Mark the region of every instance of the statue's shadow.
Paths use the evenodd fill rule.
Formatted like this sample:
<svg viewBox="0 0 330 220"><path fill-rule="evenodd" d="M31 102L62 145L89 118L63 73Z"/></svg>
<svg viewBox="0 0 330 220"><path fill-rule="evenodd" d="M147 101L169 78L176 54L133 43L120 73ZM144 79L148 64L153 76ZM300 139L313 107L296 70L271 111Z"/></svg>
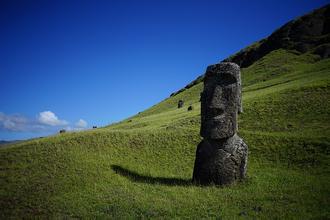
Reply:
<svg viewBox="0 0 330 220"><path fill-rule="evenodd" d="M192 181L189 179L174 178L158 177L154 177L138 174L138 173L122 167L118 165L111 165L112 170L116 173L127 178L132 181L137 182L151 184L158 184L172 186L187 186L192 184Z"/></svg>

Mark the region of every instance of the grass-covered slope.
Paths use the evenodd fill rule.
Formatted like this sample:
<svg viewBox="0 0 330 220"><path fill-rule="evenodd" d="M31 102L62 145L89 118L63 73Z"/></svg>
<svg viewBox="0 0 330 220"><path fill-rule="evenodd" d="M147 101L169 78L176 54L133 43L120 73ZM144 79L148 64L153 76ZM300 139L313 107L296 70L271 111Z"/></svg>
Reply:
<svg viewBox="0 0 330 220"><path fill-rule="evenodd" d="M329 121L330 117L330 61L308 53L302 54L292 51L278 50L270 53L247 68L242 69L244 113L239 116L239 133L249 145L249 156L248 177L246 181L233 186L221 188L213 186L205 187L194 186L190 184L196 148L199 141L200 111L199 95L203 85L200 83L178 94L127 120L107 127L84 132L61 134L56 136L14 144L0 149L0 218L73 217L142 218L222 218L226 219L238 218L291 219L330 218L330 191L329 187L330 177L329 157L330 143ZM180 98L186 102L184 108L177 109L177 103ZM191 111L186 111L189 104L195 108Z"/></svg>

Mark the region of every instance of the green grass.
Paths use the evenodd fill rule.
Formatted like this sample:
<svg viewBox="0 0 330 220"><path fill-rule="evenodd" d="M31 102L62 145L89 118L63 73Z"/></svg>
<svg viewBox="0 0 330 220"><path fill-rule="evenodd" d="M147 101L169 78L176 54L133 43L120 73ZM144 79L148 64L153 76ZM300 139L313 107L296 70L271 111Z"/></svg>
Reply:
<svg viewBox="0 0 330 220"><path fill-rule="evenodd" d="M244 111L239 117L239 133L249 145L248 177L246 181L227 187L218 187L214 186L202 187L191 185L191 179L196 147L199 142L200 112L199 94L204 86L200 83L166 100L135 116L116 124L106 127L78 133L68 133L14 144L0 149L0 218L53 218L80 217L91 218L95 217L121 219L134 218L194 218L231 219L235 218L250 219L258 218L267 219L324 219L330 217L330 191L329 187L330 177L329 155L330 137L329 127L330 111L329 99L330 95L330 59L320 60L317 56L309 54L300 55L293 51L278 50L271 53L249 67L242 70ZM186 102L184 108L177 109L177 103L180 98ZM189 104L195 108L191 111L186 111Z"/></svg>

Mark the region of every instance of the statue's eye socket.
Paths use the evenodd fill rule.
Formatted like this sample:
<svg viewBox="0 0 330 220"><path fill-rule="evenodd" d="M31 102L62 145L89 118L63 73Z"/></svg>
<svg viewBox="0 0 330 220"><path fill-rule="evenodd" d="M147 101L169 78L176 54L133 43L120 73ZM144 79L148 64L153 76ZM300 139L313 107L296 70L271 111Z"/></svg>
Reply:
<svg viewBox="0 0 330 220"><path fill-rule="evenodd" d="M234 75L228 74L223 74L219 80L220 80L219 83L220 84L226 86L226 85L235 84L237 83L237 81L236 77L232 76Z"/></svg>

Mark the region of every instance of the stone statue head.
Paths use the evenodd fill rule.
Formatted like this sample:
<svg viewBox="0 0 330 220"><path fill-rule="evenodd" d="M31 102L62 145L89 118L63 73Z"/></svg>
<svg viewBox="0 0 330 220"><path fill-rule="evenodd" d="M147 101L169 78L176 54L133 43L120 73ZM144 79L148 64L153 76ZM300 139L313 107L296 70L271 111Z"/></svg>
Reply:
<svg viewBox="0 0 330 220"><path fill-rule="evenodd" d="M228 62L223 62L221 63L209 66L206 71L204 81L204 89L201 95L201 136L205 138L214 139L221 139L233 136L237 131L237 114L242 112L241 95L241 86L240 69L238 65Z"/></svg>

